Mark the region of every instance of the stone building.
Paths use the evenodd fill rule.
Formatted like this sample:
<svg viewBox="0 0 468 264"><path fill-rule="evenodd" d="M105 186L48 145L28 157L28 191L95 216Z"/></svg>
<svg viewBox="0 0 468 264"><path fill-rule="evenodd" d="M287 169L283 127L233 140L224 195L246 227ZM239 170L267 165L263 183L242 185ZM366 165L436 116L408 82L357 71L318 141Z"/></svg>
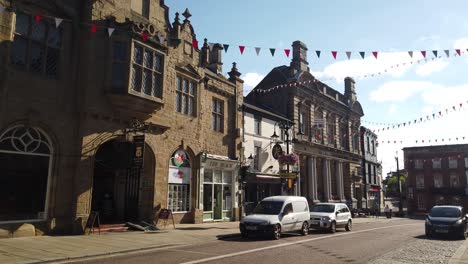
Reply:
<svg viewBox="0 0 468 264"><path fill-rule="evenodd" d="M357 191L358 208L365 208L378 209L382 208L383 201L382 190L381 186L382 182L381 165L377 158L377 135L368 128L361 126L360 131L360 140L363 159L362 160L362 185Z"/></svg>
<svg viewBox="0 0 468 264"><path fill-rule="evenodd" d="M0 5L7 8L0 16L0 156L2 172L0 176L0 227L13 229L16 223L33 223L37 233L82 232L91 211L98 211L103 223L119 223L135 220L156 220L161 209L171 209L176 223L239 219L237 183L241 142L239 126L242 118L243 83L234 63L228 78L223 76L222 46L218 44L210 48L206 39L199 49L189 10L169 21L169 9L162 0L66 1L14 1L0 0Z"/></svg>
<svg viewBox="0 0 468 264"><path fill-rule="evenodd" d="M460 205L468 208L468 144L459 144L457 145L425 146L421 147L409 147L403 149L404 155L405 169L407 173L406 185L407 189L406 197L408 214L417 215L423 215L435 205Z"/></svg>
<svg viewBox="0 0 468 264"><path fill-rule="evenodd" d="M254 104L262 104L293 121L295 125L292 129L293 133L293 148L295 153L299 155L300 175L296 179L296 185L300 187L300 195L307 197L312 204L320 201L346 201L356 206L355 190L361 179L361 154L359 140L360 119L363 115L363 110L356 97L355 86L355 81L349 77L345 79L345 90L344 95L316 79L310 72L307 59L307 48L305 44L296 40L292 45L292 60L289 66L280 66L273 69L267 75L245 99Z"/></svg>

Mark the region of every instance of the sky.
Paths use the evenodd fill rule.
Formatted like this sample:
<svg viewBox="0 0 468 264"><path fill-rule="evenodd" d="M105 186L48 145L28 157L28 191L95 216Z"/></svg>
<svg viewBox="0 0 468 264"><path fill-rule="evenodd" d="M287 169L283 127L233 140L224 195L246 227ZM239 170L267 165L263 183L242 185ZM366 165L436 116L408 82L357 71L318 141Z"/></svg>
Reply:
<svg viewBox="0 0 468 264"><path fill-rule="evenodd" d="M223 71L226 75L235 61L244 81L245 96L274 67L290 64L291 57L287 58L283 49L290 49L293 41L300 40L307 45L310 71L315 77L340 92L344 94L344 77L349 76L355 78L357 97L363 108L364 114L360 124L376 131L378 138L378 160L382 162L383 176L396 169L396 156L401 170L404 166L402 148L409 147L468 143L468 15L468 1L456 0L446 2L433 0L415 1L400 0L382 1L358 0L350 1L328 0L303 1L295 0L240 0L234 1L196 0L166 0L172 23L175 12L183 13L187 7L192 15L190 19L200 44L206 37L209 42L229 45L228 51L223 54ZM246 47L242 55L238 49L241 45ZM255 47L261 47L260 55L256 54ZM275 56L271 55L269 48L275 49ZM359 55L362 50L366 53L364 59ZM346 50L352 52L349 60L346 54ZM338 51L335 60L331 51ZM316 49L321 51L319 59L316 54ZM373 50L377 52L377 60L372 54ZM460 56L456 55L456 49L460 49ZM425 59L420 51L426 51ZM448 57L444 50L450 51ZM413 51L412 58L408 51Z"/></svg>

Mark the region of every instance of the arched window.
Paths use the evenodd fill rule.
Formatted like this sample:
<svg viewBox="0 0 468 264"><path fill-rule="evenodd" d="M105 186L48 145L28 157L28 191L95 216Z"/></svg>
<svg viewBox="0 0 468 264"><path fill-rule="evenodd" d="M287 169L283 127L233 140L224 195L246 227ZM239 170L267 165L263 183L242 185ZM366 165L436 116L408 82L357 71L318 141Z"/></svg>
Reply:
<svg viewBox="0 0 468 264"><path fill-rule="evenodd" d="M0 175L0 221L30 220L33 219L45 219L46 215L47 194L51 163L52 149L50 141L46 135L39 129L22 125L18 125L10 128L0 135L0 168L2 168Z"/></svg>
<svg viewBox="0 0 468 264"><path fill-rule="evenodd" d="M181 150L177 150L172 156L169 161L168 190L168 208L174 212L181 212L189 211L190 207L190 197L191 171L190 161L185 151Z"/></svg>

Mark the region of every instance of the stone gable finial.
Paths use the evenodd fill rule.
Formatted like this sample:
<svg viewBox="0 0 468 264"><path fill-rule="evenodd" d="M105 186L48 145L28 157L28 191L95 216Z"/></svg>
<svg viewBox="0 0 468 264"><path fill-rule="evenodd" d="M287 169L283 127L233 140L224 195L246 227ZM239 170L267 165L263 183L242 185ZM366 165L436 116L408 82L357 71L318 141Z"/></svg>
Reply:
<svg viewBox="0 0 468 264"><path fill-rule="evenodd" d="M179 12L177 12L176 11L174 20L173 25L176 24L176 25L180 25Z"/></svg>
<svg viewBox="0 0 468 264"><path fill-rule="evenodd" d="M184 22L189 22L189 18L192 16L189 10L188 9L187 7L186 9L183 14L182 14L185 18Z"/></svg>

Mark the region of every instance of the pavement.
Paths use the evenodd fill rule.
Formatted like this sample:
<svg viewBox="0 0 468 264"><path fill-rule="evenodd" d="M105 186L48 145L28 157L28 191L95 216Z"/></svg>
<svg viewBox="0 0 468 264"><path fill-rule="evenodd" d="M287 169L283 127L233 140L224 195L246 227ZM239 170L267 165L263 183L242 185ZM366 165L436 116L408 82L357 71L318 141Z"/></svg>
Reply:
<svg viewBox="0 0 468 264"><path fill-rule="evenodd" d="M213 222L215 223L192 224L177 224L175 230L171 224L158 230L150 232L135 231L119 232L109 232L98 234L71 236L42 236L0 239L0 263L13 263L17 264L32 263L69 263L124 254L143 252L186 245L194 245L231 237L239 236L238 222ZM468 239L458 250L451 259L450 264L461 263L468 263ZM402 218L366 217L368 218L354 218L354 224L360 224L374 222L396 221Z"/></svg>

